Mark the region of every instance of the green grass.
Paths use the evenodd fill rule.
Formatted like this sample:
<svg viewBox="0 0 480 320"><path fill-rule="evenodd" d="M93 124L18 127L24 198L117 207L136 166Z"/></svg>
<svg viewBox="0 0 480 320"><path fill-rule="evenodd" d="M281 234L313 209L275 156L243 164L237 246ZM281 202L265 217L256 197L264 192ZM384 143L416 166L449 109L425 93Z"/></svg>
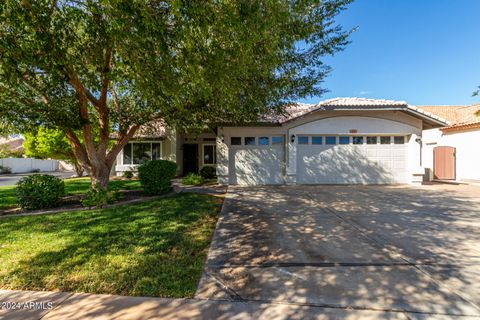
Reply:
<svg viewBox="0 0 480 320"><path fill-rule="evenodd" d="M67 195L79 195L83 194L89 190L90 184L90 180L87 176L87 178L81 178L65 179L65 190ZM0 211L15 207L17 207L15 196L15 186L7 186L5 187L0 187ZM136 190L141 188L139 180L112 180L109 184L109 189L113 191L122 190Z"/></svg>
<svg viewBox="0 0 480 320"><path fill-rule="evenodd" d="M222 200L213 196L183 193L174 196L138 204L112 207L108 209L72 212L35 216L13 217L0 219L0 288L5 289L36 290L50 290L142 296L175 297L192 297L196 289Z"/></svg>

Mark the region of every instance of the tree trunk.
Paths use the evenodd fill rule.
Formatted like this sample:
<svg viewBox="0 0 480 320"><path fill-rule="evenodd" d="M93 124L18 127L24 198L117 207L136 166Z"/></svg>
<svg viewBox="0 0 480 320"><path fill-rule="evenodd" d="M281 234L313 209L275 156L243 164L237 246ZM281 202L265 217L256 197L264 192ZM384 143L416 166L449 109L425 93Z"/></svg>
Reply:
<svg viewBox="0 0 480 320"><path fill-rule="evenodd" d="M75 161L73 164L75 169L75 171L78 177L82 177L84 173L84 169L83 168L79 163Z"/></svg>
<svg viewBox="0 0 480 320"><path fill-rule="evenodd" d="M93 166L88 172L91 179L91 187L94 189L107 189L109 181L110 174L111 168L104 164L98 164L97 166Z"/></svg>

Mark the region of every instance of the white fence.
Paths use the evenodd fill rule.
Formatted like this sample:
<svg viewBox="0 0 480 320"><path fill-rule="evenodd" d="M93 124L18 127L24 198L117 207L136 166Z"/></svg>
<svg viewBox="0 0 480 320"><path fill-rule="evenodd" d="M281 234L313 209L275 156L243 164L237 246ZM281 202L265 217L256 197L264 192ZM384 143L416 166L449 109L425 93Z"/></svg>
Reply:
<svg viewBox="0 0 480 320"><path fill-rule="evenodd" d="M6 167L10 168L12 173L26 173L36 171L44 172L48 172L57 171L59 168L59 161L55 160L42 160L30 158L0 158L0 166Z"/></svg>

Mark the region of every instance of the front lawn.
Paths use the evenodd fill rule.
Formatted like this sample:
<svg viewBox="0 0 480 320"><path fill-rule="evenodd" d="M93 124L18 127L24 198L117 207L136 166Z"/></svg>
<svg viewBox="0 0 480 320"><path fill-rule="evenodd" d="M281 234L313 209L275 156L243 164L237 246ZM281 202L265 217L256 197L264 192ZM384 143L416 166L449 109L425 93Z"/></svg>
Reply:
<svg viewBox="0 0 480 320"><path fill-rule="evenodd" d="M169 297L193 297L198 282L222 201L220 198L206 195L182 193L169 197L137 204L118 206L103 209L34 216L14 217L0 219L0 288L5 289L40 290L53 290L124 295Z"/></svg>
<svg viewBox="0 0 480 320"><path fill-rule="evenodd" d="M87 177L83 178L65 179L65 190L67 196L80 195L86 193L90 187L90 179ZM15 195L15 186L7 186L5 187L0 187L0 212L7 209L17 207ZM109 190L115 191L122 190L134 190L141 189L141 186L139 180L111 180L109 184Z"/></svg>

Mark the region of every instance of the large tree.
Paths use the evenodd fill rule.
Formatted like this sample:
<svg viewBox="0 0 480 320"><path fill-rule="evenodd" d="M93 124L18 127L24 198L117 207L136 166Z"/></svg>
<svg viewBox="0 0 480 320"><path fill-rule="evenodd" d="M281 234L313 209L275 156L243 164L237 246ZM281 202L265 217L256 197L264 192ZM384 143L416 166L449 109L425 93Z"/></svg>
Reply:
<svg viewBox="0 0 480 320"><path fill-rule="evenodd" d="M24 133L24 138L23 147L27 157L44 159L49 158L66 161L73 166L78 176L82 176L84 171L80 164L79 164L71 147L63 132L57 129L50 129L40 126L34 131Z"/></svg>
<svg viewBox="0 0 480 320"><path fill-rule="evenodd" d="M192 1L182 0L62 0L4 0L0 6L0 122L20 130L28 130L39 125L62 130L67 138L78 161L87 171L94 185L107 186L109 173L117 155L142 124L162 119L170 126L180 128L214 127L217 123L253 121L268 112L280 112L283 104L310 95L320 95L325 91L320 85L329 70L322 62L323 57L342 49L346 45L348 34L333 22L335 17L351 0L215 0ZM114 143L108 143L114 134Z"/></svg>

